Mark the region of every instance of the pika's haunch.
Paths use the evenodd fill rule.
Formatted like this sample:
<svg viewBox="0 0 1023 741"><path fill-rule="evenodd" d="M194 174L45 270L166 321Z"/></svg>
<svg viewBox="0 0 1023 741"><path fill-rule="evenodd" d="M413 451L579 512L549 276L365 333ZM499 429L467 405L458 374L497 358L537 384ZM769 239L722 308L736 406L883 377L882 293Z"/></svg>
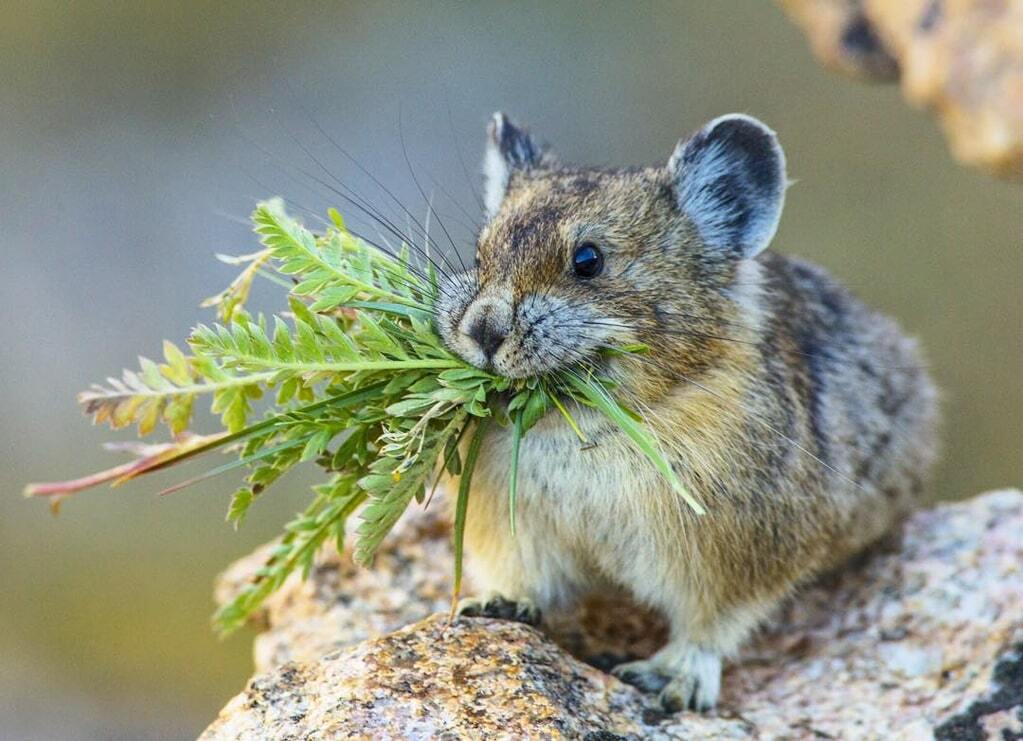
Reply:
<svg viewBox="0 0 1023 741"><path fill-rule="evenodd" d="M478 238L475 270L448 282L438 309L438 330L450 349L471 363L517 379L567 366L592 363L617 381L620 397L655 431L684 485L707 509L698 517L619 430L586 407L571 410L591 444L584 448L559 413L548 414L524 437L520 452L516 537L509 530L508 489L511 432L492 427L483 444L468 505L466 549L475 584L496 598L467 603L466 612L532 616L534 606L553 610L591 591L617 589L663 612L671 622L670 642L652 658L617 666L616 675L658 695L665 709L712 708L719 695L721 664L795 587L854 554L891 531L915 504L936 450L936 392L916 346L891 320L867 308L815 265L767 250L779 223L787 184L784 154L773 131L747 115L723 115L678 145L664 166L610 170L567 167L501 113L491 120L484 164L487 222ZM642 342L650 351L638 356L601 354L606 346Z"/></svg>

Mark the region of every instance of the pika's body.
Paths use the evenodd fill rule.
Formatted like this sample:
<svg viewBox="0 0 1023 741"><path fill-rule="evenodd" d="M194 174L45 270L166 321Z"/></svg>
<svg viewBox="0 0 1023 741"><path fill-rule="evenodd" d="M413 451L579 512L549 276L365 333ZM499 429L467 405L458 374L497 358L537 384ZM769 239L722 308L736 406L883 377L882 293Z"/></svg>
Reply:
<svg viewBox="0 0 1023 741"><path fill-rule="evenodd" d="M469 500L466 535L468 561L476 586L512 602L556 609L591 591L621 590L664 613L671 622L670 642L650 659L619 666L615 674L659 695L666 709L713 707L718 697L722 658L733 654L768 612L799 585L884 536L913 506L936 449L936 395L915 345L890 320L868 309L815 266L765 250L777 227L786 188L784 158L773 133L755 119L736 115L715 120L677 147L666 167L613 171L562 168L522 130L497 113L491 124L486 158L488 223L479 236L476 271L446 284L437 326L450 348L475 364L515 378L588 363L619 382L618 394L656 434L682 483L707 511L697 515L620 430L593 409L571 409L588 443L585 447L558 412L549 413L521 440L515 537L509 531L508 490L511 432L492 426L484 441ZM650 348L641 356L601 355L604 347L637 342Z"/></svg>

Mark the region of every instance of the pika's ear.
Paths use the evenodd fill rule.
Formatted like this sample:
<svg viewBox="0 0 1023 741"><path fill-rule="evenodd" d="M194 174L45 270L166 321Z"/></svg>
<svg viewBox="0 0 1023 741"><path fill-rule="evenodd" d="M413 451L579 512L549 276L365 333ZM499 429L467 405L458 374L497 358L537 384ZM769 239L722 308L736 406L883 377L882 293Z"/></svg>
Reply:
<svg viewBox="0 0 1023 741"><path fill-rule="evenodd" d="M516 126L504 113L498 112L492 116L487 128L487 141L483 163L484 185L484 204L487 217L491 218L496 214L505 195L512 171L517 169L528 170L550 163L551 155L535 142L526 129Z"/></svg>
<svg viewBox="0 0 1023 741"><path fill-rule="evenodd" d="M785 156L774 132L757 119L739 114L731 114L714 119L690 138L679 143L669 161L668 168L674 184L678 207L693 223L706 245L740 259L753 257L767 247L776 232L784 202L786 183Z"/></svg>

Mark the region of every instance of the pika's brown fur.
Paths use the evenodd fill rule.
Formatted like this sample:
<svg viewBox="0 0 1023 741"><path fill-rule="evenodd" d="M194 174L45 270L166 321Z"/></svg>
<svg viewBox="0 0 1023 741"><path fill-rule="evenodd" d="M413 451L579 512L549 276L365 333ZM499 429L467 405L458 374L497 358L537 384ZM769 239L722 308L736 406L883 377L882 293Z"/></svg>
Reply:
<svg viewBox="0 0 1023 741"><path fill-rule="evenodd" d="M664 612L672 623L671 642L653 658L616 668L618 676L659 693L665 708L712 707L717 700L721 663L795 586L840 563L890 531L915 504L936 449L936 394L914 342L808 262L762 250L773 235L784 194L784 158L770 130L748 117L723 117L680 145L667 167L605 171L560 167L528 135L498 114L490 130L488 201L491 219L479 236L476 273L448 283L437 326L450 347L470 361L517 378L577 364L596 364L620 382L620 396L655 431L684 485L707 509L696 516L616 427L586 408L572 409L591 445L583 447L559 414L548 414L521 442L516 538L510 534L507 496L511 434L498 428L486 437L469 502L466 549L477 585L510 599L552 609L591 590L619 589ZM601 274L584 280L572 272L579 245L596 245L604 260ZM643 356L600 359L602 347L635 341L651 348Z"/></svg>

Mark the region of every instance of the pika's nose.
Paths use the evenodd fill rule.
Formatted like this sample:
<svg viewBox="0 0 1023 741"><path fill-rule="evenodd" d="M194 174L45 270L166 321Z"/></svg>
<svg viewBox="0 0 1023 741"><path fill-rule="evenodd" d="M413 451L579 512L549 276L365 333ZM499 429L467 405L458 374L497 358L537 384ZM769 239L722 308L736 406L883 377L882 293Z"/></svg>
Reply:
<svg viewBox="0 0 1023 741"><path fill-rule="evenodd" d="M467 332L468 336L476 342L488 360L492 359L508 334L502 328L494 323L486 314L475 319L471 324Z"/></svg>

